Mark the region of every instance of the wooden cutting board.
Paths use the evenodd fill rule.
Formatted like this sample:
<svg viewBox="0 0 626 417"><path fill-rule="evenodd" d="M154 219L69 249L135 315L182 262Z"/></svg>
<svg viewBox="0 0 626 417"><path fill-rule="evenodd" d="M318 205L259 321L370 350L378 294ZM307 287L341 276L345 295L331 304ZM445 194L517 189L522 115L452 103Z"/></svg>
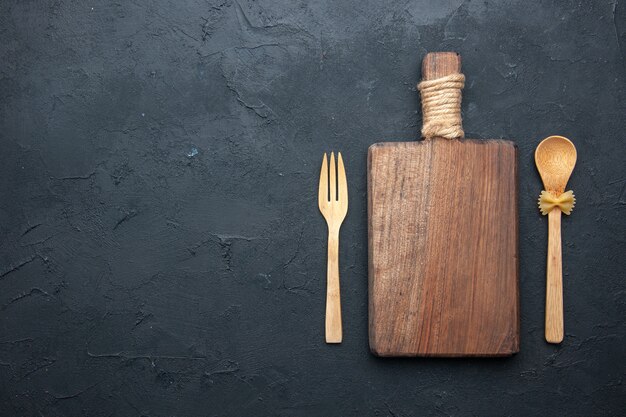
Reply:
<svg viewBox="0 0 626 417"><path fill-rule="evenodd" d="M517 173L517 149L513 142L502 140L487 140L434 138L422 141L377 143L370 147L368 154L369 305L369 340L371 352L380 356L507 356L519 351ZM431 53L423 60L423 79L434 79L460 71L460 57L455 53Z"/></svg>

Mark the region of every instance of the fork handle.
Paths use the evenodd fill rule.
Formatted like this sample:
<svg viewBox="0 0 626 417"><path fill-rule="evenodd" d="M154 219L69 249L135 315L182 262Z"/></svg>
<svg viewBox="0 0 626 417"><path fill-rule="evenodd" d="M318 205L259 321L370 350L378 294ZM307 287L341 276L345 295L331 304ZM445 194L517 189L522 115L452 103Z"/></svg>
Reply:
<svg viewBox="0 0 626 417"><path fill-rule="evenodd" d="M342 325L341 310L340 291L339 268L339 230L334 230L330 229L328 236L328 249L327 272L327 292L326 305L325 328L325 333L326 343L342 343Z"/></svg>
<svg viewBox="0 0 626 417"><path fill-rule="evenodd" d="M564 334L562 276L562 257L561 234L561 208L555 207L548 214L549 219L547 268L546 287L545 337L547 342L558 344L563 340Z"/></svg>

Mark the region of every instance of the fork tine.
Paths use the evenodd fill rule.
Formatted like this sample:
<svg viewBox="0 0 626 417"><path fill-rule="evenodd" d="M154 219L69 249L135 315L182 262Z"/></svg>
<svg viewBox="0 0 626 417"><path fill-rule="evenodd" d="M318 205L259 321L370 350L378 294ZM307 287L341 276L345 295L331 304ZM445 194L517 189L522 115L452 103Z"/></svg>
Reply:
<svg viewBox="0 0 626 417"><path fill-rule="evenodd" d="M324 153L321 170L320 176L318 196L318 204L321 210L328 202L328 174L327 155L328 154Z"/></svg>
<svg viewBox="0 0 626 417"><path fill-rule="evenodd" d="M338 152L338 199L343 202L347 203L348 194L347 185L347 181L346 176L345 169L342 157L341 152Z"/></svg>
<svg viewBox="0 0 626 417"><path fill-rule="evenodd" d="M330 200L331 202L336 201L337 197L336 178L336 168L334 152L331 152L330 163L330 180L329 178L330 184Z"/></svg>

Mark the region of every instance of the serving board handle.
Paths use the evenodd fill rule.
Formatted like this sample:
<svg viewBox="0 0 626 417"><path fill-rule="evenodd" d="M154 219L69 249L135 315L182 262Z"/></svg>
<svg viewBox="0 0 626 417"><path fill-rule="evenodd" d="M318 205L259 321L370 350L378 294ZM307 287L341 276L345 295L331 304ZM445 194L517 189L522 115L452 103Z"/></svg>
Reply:
<svg viewBox="0 0 626 417"><path fill-rule="evenodd" d="M455 52L431 52L426 55L422 63L422 80L430 80L443 77L452 74L461 73L461 58L459 54Z"/></svg>
<svg viewBox="0 0 626 417"><path fill-rule="evenodd" d="M437 137L443 137L447 139L458 139L464 137L461 114L462 89L464 84L464 76L450 77L461 73L461 60L460 55L454 52L435 52L426 54L422 64L422 81L418 86L421 98L423 120L422 135L425 139L431 139ZM447 77L444 81L443 77ZM443 79L438 81L435 79Z"/></svg>

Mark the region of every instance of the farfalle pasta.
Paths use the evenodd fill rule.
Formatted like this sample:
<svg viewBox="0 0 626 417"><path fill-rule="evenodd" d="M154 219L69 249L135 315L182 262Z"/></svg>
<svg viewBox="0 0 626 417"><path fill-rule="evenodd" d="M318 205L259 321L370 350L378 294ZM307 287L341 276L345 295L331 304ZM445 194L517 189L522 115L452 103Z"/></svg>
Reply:
<svg viewBox="0 0 626 417"><path fill-rule="evenodd" d="M547 215L553 208L558 207L565 215L570 215L574 207L576 200L572 190L563 193L556 197L553 193L543 190L539 196L538 205L542 215Z"/></svg>

